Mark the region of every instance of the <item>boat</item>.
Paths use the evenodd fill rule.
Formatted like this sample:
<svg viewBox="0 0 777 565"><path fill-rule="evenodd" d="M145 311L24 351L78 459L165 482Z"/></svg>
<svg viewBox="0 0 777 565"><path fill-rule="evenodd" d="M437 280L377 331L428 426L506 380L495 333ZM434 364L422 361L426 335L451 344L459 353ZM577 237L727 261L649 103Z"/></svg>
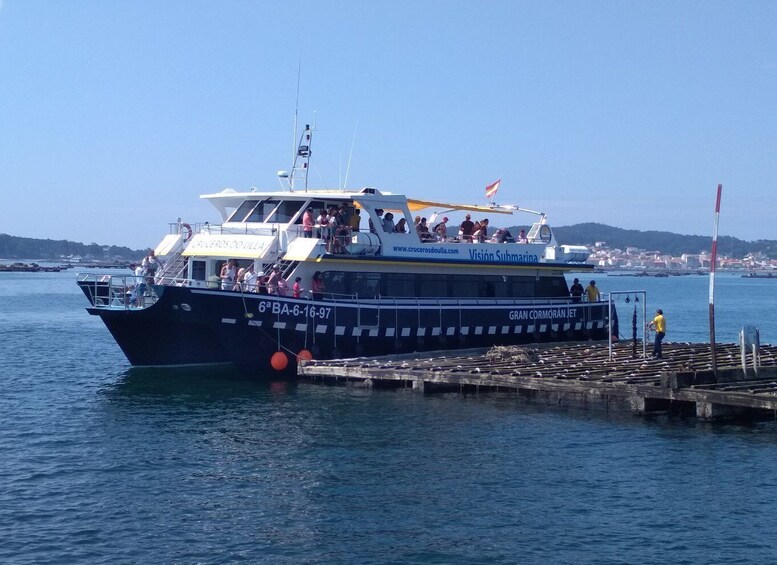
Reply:
<svg viewBox="0 0 777 565"><path fill-rule="evenodd" d="M750 272L741 275L741 278L768 278L766 279L777 278L770 272L758 272L754 271Z"/></svg>
<svg viewBox="0 0 777 565"><path fill-rule="evenodd" d="M154 250L164 266L146 281L142 302L133 298L144 279L135 275L79 274L76 282L89 300L88 313L100 317L133 366L167 366L231 364L250 372L294 371L298 359L322 359L530 343L607 339L609 323L608 302L588 303L571 300L565 272L592 270L584 247L559 245L544 213L511 206L459 204L417 199L371 187L349 190L309 189L307 176L312 130L308 125L301 135L291 173L280 171L281 189L269 191L228 189L201 196L218 210L218 221L197 223L174 222ZM496 237L480 240L450 229L450 236L434 237L413 229L415 213L434 214L441 219L443 213L463 212L488 217L525 212L534 215L530 230L520 240L501 230ZM240 270L252 265L263 276L255 286L222 281L224 266L231 258ZM306 227L305 213L309 208L342 210L343 225ZM288 282L300 280L299 297L266 280L274 268ZM393 215L394 222L404 219L410 230L399 233L386 224ZM323 288L310 288L315 274L323 283ZM349 228L355 214L361 218Z"/></svg>

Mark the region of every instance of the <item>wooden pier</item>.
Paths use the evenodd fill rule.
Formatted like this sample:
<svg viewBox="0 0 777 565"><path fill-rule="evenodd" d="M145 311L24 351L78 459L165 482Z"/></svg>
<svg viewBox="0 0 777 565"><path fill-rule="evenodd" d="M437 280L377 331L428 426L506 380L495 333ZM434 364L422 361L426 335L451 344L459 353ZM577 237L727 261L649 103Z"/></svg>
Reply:
<svg viewBox="0 0 777 565"><path fill-rule="evenodd" d="M731 418L754 419L777 419L777 346L760 346L760 366L756 375L749 358L747 373L742 370L739 345L716 344L718 369L716 377L712 370L709 344L664 343L664 359L642 358L640 345L635 358L632 344L622 343L614 345L612 362L606 344L588 342L573 344L496 347L489 350L443 351L382 357L300 362L298 370L299 377L321 382L344 382L360 386L409 387L421 392L454 391L464 392L491 391L514 392L532 401L564 406L581 406L611 410L625 410L640 414L663 413L690 415L705 420Z"/></svg>

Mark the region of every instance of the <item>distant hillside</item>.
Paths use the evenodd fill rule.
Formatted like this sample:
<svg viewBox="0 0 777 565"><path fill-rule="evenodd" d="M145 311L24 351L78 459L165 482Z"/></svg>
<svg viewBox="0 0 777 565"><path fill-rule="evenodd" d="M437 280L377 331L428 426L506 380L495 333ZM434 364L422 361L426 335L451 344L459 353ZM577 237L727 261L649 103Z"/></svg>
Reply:
<svg viewBox="0 0 777 565"><path fill-rule="evenodd" d="M684 253L694 254L711 250L711 237L683 235L668 232L628 230L596 223L586 223L569 226L554 227L554 232L560 244L592 245L596 242L604 241L611 248L617 248L625 250L628 246L678 256ZM56 261L69 256L79 256L86 259L103 260L115 259L124 260L141 259L145 254L145 250L134 250L124 247L102 245L95 243L85 244L63 240L57 240L26 238L0 234L0 257L8 259L36 259ZM759 240L750 242L727 236L720 236L719 241L719 254L740 258L750 253L760 252L771 258L777 258L777 240ZM528 230L528 226L515 226L508 228L516 236L522 227Z"/></svg>
<svg viewBox="0 0 777 565"><path fill-rule="evenodd" d="M103 260L111 260L115 259L124 260L141 259L145 254L146 250L133 250L126 247L109 246L92 243L88 245L64 240L39 239L18 237L0 233L0 257L7 259L33 259L57 261L70 256L79 256L86 259Z"/></svg>
<svg viewBox="0 0 777 565"><path fill-rule="evenodd" d="M686 253L693 254L711 250L711 236L682 235L669 232L628 230L597 223L585 223L552 228L560 244L571 244L592 245L596 242L603 241L611 248L618 248L624 250L629 246L676 256ZM777 240L759 240L750 242L727 236L720 236L718 240L718 254L742 258L749 253L761 252L770 258L777 258ZM521 226L509 229L514 235Z"/></svg>

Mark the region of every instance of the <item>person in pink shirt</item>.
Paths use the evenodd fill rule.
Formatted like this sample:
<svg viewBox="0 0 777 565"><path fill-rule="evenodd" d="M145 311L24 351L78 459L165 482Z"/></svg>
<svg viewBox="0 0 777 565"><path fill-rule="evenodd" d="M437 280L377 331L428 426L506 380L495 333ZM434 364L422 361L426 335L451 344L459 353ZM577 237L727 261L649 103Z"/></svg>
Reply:
<svg viewBox="0 0 777 565"><path fill-rule="evenodd" d="M303 215L302 223L303 227L303 234L305 238L312 238L314 224L313 211L313 207L308 207L308 208Z"/></svg>

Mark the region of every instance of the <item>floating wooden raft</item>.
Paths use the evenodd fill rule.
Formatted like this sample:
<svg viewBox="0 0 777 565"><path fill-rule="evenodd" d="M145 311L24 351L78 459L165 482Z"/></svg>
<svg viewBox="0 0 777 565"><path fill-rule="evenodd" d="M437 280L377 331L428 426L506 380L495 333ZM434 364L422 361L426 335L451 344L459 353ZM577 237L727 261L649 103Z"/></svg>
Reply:
<svg viewBox="0 0 777 565"><path fill-rule="evenodd" d="M563 405L582 404L613 409L623 408L639 413L666 411L695 414L702 419L736 416L747 417L777 416L777 346L762 346L760 350L761 366L755 375L750 358L747 374L743 373L738 344L717 344L718 377L712 373L709 344L665 343L663 360L641 357L641 343L636 357L632 356L632 344L616 343L610 362L607 344L586 342L575 344L497 347L487 350L451 351L381 357L301 362L298 371L299 375L314 380L343 380L369 386L408 386L423 391L460 390L504 390L518 392L530 398Z"/></svg>

